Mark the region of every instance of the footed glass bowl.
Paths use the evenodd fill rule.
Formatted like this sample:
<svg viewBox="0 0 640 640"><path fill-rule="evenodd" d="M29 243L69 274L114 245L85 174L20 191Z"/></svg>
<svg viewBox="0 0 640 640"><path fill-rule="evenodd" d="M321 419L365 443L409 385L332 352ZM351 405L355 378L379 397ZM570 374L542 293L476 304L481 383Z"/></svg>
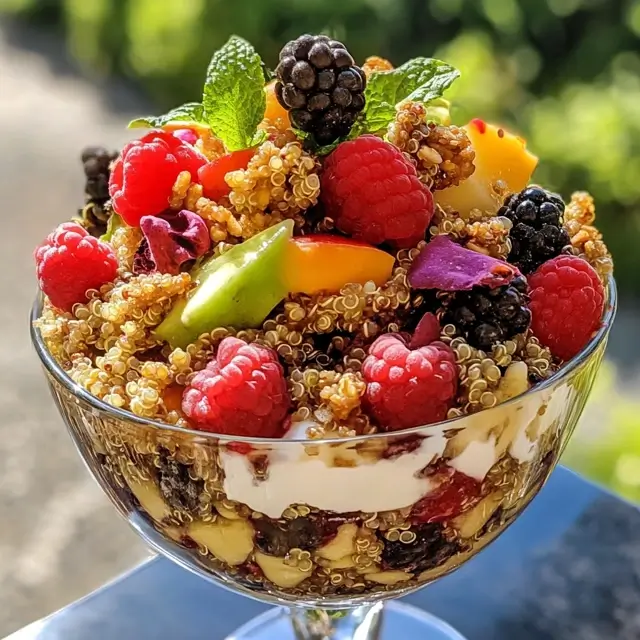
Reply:
<svg viewBox="0 0 640 640"><path fill-rule="evenodd" d="M32 328L33 343L42 362L56 404L86 465L119 511L154 549L199 575L242 594L284 606L293 625L274 613L244 627L234 638L365 639L380 638L382 601L412 592L454 570L501 534L539 491L556 464L584 408L604 352L616 305L615 284L611 279L602 327L583 351L556 374L525 393L488 410L433 425L397 432L341 439L318 440L223 437L146 420L103 403L73 382L49 354L37 329ZM383 627L384 638L408 638L411 625L422 625L421 638L461 638L451 628L396 605ZM34 306L32 321L40 315L40 302Z"/></svg>

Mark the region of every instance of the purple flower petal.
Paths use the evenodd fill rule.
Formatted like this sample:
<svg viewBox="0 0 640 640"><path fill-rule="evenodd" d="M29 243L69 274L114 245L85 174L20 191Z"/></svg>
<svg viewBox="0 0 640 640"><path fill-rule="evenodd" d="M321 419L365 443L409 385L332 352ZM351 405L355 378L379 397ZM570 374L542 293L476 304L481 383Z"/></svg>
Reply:
<svg viewBox="0 0 640 640"><path fill-rule="evenodd" d="M408 280L411 287L417 289L436 289L446 291L470 290L475 286L484 286L493 288L510 283L520 273L516 267L500 260L465 248L457 244L444 235L439 235L429 242L414 261L408 273Z"/></svg>
<svg viewBox="0 0 640 640"><path fill-rule="evenodd" d="M148 244L148 253L158 272L175 275L179 273L183 263L197 258L203 255L210 248L210 237L206 224L202 218L193 212L183 210L179 212L165 212L156 216L144 216L140 222L140 227Z"/></svg>

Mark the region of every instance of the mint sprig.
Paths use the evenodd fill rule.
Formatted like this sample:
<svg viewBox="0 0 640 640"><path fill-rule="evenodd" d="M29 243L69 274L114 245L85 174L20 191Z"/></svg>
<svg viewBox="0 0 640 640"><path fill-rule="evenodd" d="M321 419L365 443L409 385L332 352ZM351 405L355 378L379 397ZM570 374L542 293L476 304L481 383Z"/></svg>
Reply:
<svg viewBox="0 0 640 640"><path fill-rule="evenodd" d="M427 58L415 58L390 71L373 73L368 80L365 92L365 108L363 116L357 128L359 133L376 133L385 128L394 119L397 105L405 100L427 103L441 97L446 89L459 77L460 72L450 65L440 60Z"/></svg>
<svg viewBox="0 0 640 640"><path fill-rule="evenodd" d="M159 128L171 122L182 121L202 124L206 124L203 104L192 102L183 105L173 109L166 114L159 116L151 116L138 118L133 120L129 123L128 128Z"/></svg>
<svg viewBox="0 0 640 640"><path fill-rule="evenodd" d="M221 139L229 151L234 151L247 148L259 143L266 134L262 131L258 132L257 128L264 116L266 105L264 89L264 76L261 58L248 42L237 36L232 36L226 44L214 54L208 68L203 97L204 115L214 134Z"/></svg>

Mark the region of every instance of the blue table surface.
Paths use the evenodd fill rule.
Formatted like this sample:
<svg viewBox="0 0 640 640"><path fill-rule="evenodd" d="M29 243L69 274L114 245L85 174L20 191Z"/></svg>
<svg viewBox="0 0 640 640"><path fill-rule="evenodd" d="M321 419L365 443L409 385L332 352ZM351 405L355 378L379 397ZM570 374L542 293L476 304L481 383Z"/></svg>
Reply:
<svg viewBox="0 0 640 640"><path fill-rule="evenodd" d="M640 511L560 467L525 512L505 534L457 572L404 599L448 621L470 640L640 640ZM115 640L142 639L165 640L220 640L236 628L268 607L219 588L161 558L154 558L72 605L10 636L10 640Z"/></svg>

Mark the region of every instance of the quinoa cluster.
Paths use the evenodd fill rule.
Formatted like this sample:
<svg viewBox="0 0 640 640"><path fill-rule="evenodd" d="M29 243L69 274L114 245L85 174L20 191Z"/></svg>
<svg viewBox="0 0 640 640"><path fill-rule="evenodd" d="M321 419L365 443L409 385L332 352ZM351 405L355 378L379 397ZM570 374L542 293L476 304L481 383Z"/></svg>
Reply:
<svg viewBox="0 0 640 640"><path fill-rule="evenodd" d="M437 199L426 235L411 247L393 251L394 265L387 282L346 283L340 290L288 294L258 327L214 327L187 346L173 349L154 332L173 306L196 287L187 268L177 275L155 273L135 274L134 262L148 242L139 226L115 225L108 239L118 261L117 280L86 293L86 301L63 313L47 301L38 324L48 348L74 381L105 402L147 418L188 426L179 399L195 373L207 367L223 338L234 337L274 349L282 365L292 404L291 414L294 421L312 420L307 436L314 438L330 435L345 436L375 432L379 427L363 407L366 385L361 369L374 340L387 332L410 338L422 314L429 311L442 318L442 301L436 293L412 289L407 278L413 264L430 240L443 235L472 251L507 262L512 248L512 220L481 207L461 212ZM323 159L298 138L285 112L271 109L259 126L267 135L244 167L224 174L227 191L213 200L194 171L183 170L177 175L167 205L167 212L190 211L205 223L210 241L209 257L221 256L239 244L285 220L294 220L294 235L337 234L334 220L325 214L321 196ZM529 330L495 346L489 353L468 345L457 326L449 323L441 328L441 340L453 350L458 370L458 396L448 415L455 416L494 406L504 400L506 379L522 392L557 369L559 363ZM476 153L464 127L431 121L427 105L404 100L386 131L378 132L414 166L422 183L435 193L464 184L476 171ZM564 226L572 243L566 250L589 261L604 281L612 271L612 260L594 224L595 210L591 196L582 192L574 194L564 213ZM87 202L83 214L85 225L103 232L112 210L105 185L116 156L101 149L90 149L83 156L88 181ZM204 126L192 129L193 147L209 162L215 162L227 154L224 143ZM394 69L390 62L373 55L361 67L367 77ZM507 185L498 180L491 188L505 189Z"/></svg>

